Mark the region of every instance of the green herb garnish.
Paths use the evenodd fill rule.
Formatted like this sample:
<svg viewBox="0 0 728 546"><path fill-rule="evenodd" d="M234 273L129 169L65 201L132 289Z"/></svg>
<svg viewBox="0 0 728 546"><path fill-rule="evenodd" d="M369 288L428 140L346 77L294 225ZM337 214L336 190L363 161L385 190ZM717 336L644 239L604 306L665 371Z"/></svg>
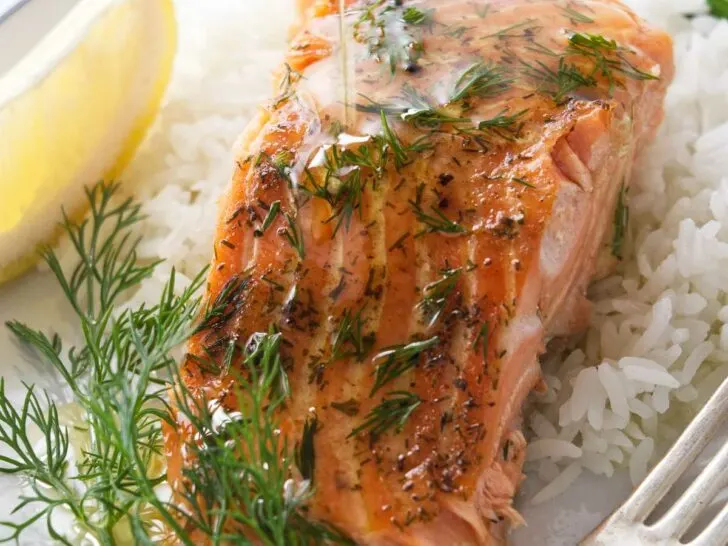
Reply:
<svg viewBox="0 0 728 546"><path fill-rule="evenodd" d="M569 20L575 24L590 24L595 22L593 19L576 10L569 6L564 7L559 8Z"/></svg>
<svg viewBox="0 0 728 546"><path fill-rule="evenodd" d="M568 95L581 88L592 88L597 86L597 81L593 75L583 73L580 68L573 64L567 62L565 58L561 57L556 71L544 63L538 60L531 64L521 61L524 68L523 72L527 76L539 82L539 89L552 96L555 102L559 103L563 102Z"/></svg>
<svg viewBox="0 0 728 546"><path fill-rule="evenodd" d="M473 350L477 350L478 345L480 345L482 350L483 362L485 365L487 362L488 345L489 337L489 324L487 323L483 323L473 343Z"/></svg>
<svg viewBox="0 0 728 546"><path fill-rule="evenodd" d="M417 365L421 353L433 347L439 343L439 337L436 336L426 340L413 342L406 345L399 345L386 348L376 355L373 360L375 364L375 380L369 396L372 396L380 389L403 374Z"/></svg>
<svg viewBox="0 0 728 546"><path fill-rule="evenodd" d="M421 9L414 7L407 7L402 14L402 20L406 23L412 25L430 25L433 21L433 15L435 11L434 9Z"/></svg>
<svg viewBox="0 0 728 546"><path fill-rule="evenodd" d="M423 298L418 305L422 312L428 327L432 327L439 319L446 308L448 300L456 288L459 279L462 273L462 267L455 269L447 269L442 271L442 277L438 280L426 285L423 291Z"/></svg>
<svg viewBox="0 0 728 546"><path fill-rule="evenodd" d="M398 433L402 431L407 421L414 411L421 405L422 401L416 394L404 391L394 391L387 394L380 404L375 407L367 414L363 423L349 434L349 437L353 437L363 432L368 431L373 442L375 440L384 433L393 428Z"/></svg>
<svg viewBox="0 0 728 546"><path fill-rule="evenodd" d="M282 233L283 237L287 240L291 247L295 249L301 261L305 258L305 244L302 232L296 221L295 217L287 213L284 213L288 226Z"/></svg>
<svg viewBox="0 0 728 546"><path fill-rule="evenodd" d="M728 18L728 0L707 0L708 5L710 9L710 13L715 16L721 18Z"/></svg>
<svg viewBox="0 0 728 546"><path fill-rule="evenodd" d="M528 33L533 33L539 27L533 24L538 20L529 18L523 21L504 28L497 32L487 36L484 38L494 38L505 39L517 37L524 37L528 35Z"/></svg>
<svg viewBox="0 0 728 546"><path fill-rule="evenodd" d="M575 33L570 36L567 54L572 55L579 55L594 62L594 67L591 75L594 76L598 74L606 78L612 86L620 83L614 78L614 73L620 73L632 79L641 80L655 80L660 78L652 74L642 71L629 62L624 56L626 49L618 46L617 42L598 35L583 33Z"/></svg>
<svg viewBox="0 0 728 546"><path fill-rule="evenodd" d="M431 212L427 212L422 205L422 192L424 188L423 183L418 187L416 199L408 201L410 206L418 221L424 225L424 229L415 236L421 236L427 233L433 233L438 232L446 234L455 235L466 234L468 230L456 222L450 219L441 211L433 206L429 207Z"/></svg>
<svg viewBox="0 0 728 546"><path fill-rule="evenodd" d="M424 51L421 28L432 24L432 15L434 10L424 10L414 7L403 8L402 6L388 3L384 0L375 0L367 5L362 11L358 19L354 24L354 35L357 40L367 45L369 54L381 62L386 62L392 75L399 68L408 71L414 71L419 69L418 62Z"/></svg>
<svg viewBox="0 0 728 546"><path fill-rule="evenodd" d="M488 98L496 96L506 90L513 81L506 73L502 67L478 61L466 69L459 77L456 81L448 102L452 103L468 99L474 97L481 97Z"/></svg>
<svg viewBox="0 0 728 546"><path fill-rule="evenodd" d="M81 417L78 423L64 423L56 400L32 385L27 386L20 406L7 399L5 380L0 380L0 472L24 476L28 487L17 508L33 506L36 512L18 522L2 522L7 534L1 539L19 541L31 524L43 521L51 538L66 545L72 541L53 524L59 512L71 513L81 536L105 546L114 546L129 531L137 544L152 544L167 536L187 546L203 542L222 544L242 538L270 545L355 544L330 525L310 519L305 511L312 484L291 480L294 454L280 436L276 413L287 395L280 355L281 335L273 330L254 334L243 347L229 341L220 368L235 370L235 395L240 407L225 408L184 386L172 351L196 331L217 331L233 300L245 292L245 277L236 278L201 312L196 294L205 281L201 272L186 289L179 290L173 270L156 304L121 310L115 308L122 294L153 274L156 265L139 262L132 230L140 219L139 206L131 201L117 201L118 186L100 184L88 192L90 219L74 225L67 217L63 225L78 253L79 263L67 276L52 250L43 254L75 313L82 345L67 349L59 339L15 321L7 323L17 340L55 373L71 395ZM162 421L175 427L177 420L170 407L191 427L185 449L194 465L184 469L176 490L183 503L158 497L155 489L167 479L159 460L163 453ZM68 431L70 426L84 433L83 446L72 445ZM41 432L42 446L30 437L35 426ZM306 452L304 468L314 468L308 447ZM172 401L168 400L168 380L176 386Z"/></svg>
<svg viewBox="0 0 728 546"><path fill-rule="evenodd" d="M362 362L373 346L375 339L374 334L364 334L364 320L362 317L363 308L354 313L349 309L346 309L340 321L337 329L333 337L331 361L333 362L347 358L355 358L358 362Z"/></svg>
<svg viewBox="0 0 728 546"><path fill-rule="evenodd" d="M265 232L272 224L275 220L279 213L281 208L281 204L280 201L274 201L271 205L263 222L261 226L254 230L254 237L262 237Z"/></svg>

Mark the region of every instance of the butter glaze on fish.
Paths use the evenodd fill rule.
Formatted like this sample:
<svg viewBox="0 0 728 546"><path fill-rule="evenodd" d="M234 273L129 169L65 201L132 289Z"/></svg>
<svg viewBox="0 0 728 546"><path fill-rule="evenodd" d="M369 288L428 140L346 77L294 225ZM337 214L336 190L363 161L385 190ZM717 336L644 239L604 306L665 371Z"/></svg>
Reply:
<svg viewBox="0 0 728 546"><path fill-rule="evenodd" d="M221 339L245 339L274 325L282 334L292 396L281 414L282 433L295 442L308 418L317 416L315 493L310 503L311 515L337 526L361 545L485 545L505 543L508 526L522 522L511 502L521 480L526 445L518 417L525 396L542 382L538 360L548 339L578 332L588 325L587 285L613 265L614 224L636 155L652 137L661 120L664 94L673 74L671 43L667 34L650 28L619 1L461 0L406 2L402 8L433 9L430 23L415 29L423 41L412 65L399 58L392 74L387 57L372 55L366 42L350 40L354 92L348 113L343 106L336 2L302 0L303 22L290 43L286 69L277 74L283 93L259 112L239 140L234 178L221 206L208 291L212 300L234 279L248 278L247 293L223 328L197 335L189 345L189 355L204 355ZM412 153L398 170L391 158L381 175L360 168L364 188L348 222L324 200L304 192L321 176L324 155L368 144L384 127L374 106L401 105L406 85L442 107L467 69L480 62L503 71L509 82L490 96L473 96L445 108L453 116L470 118L471 124L441 124L436 131L390 116L387 124L407 146L427 134L427 149ZM533 75L533 66L557 72L562 57L587 74L593 65L587 57L564 56L574 32L614 40L622 68L557 98L552 84ZM350 435L394 391L414 394L421 400L398 433L395 426L375 438L365 431ZM194 358L186 358L181 373L188 388L234 410L233 377L205 372ZM381 352L389 347L437 338L433 345L418 354L408 369L372 394ZM362 354L332 359L336 334L344 317L358 316L367 344ZM178 445L191 439L182 422L177 431L166 431L170 481L174 484L187 461ZM463 130L502 115L516 119L502 131L484 130L474 137ZM448 274L455 278L434 312L421 302ZM417 210L460 227L458 231L428 230ZM282 211L259 237L255 233L277 200ZM395 17L384 30L396 38L409 28ZM347 19L353 26L366 4L349 3ZM301 236L298 250L288 239L294 229ZM349 123L338 137L332 136L347 114Z"/></svg>

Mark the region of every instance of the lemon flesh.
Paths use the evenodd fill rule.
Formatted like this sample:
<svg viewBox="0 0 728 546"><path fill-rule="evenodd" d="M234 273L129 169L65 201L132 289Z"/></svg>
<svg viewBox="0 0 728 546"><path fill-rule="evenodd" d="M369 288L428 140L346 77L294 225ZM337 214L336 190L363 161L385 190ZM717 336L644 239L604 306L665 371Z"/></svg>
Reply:
<svg viewBox="0 0 728 546"><path fill-rule="evenodd" d="M171 75L176 44L176 24L172 0L83 0L44 41L0 81L0 283L18 275L34 263L38 246L52 240L58 229L61 207L71 214L79 213L83 203L83 188L100 180L116 178L133 155L158 111Z"/></svg>

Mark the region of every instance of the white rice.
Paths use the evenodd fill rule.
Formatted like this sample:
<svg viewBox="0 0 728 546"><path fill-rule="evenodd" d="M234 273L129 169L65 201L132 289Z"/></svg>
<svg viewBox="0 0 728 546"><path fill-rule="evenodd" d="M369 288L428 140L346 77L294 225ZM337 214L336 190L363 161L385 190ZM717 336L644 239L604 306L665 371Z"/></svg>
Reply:
<svg viewBox="0 0 728 546"><path fill-rule="evenodd" d="M617 467L626 466L633 483L641 481L660 452L665 449L728 373L728 220L728 22L701 15L689 20L680 13L707 13L702 0L632 0L628 3L650 20L668 29L674 35L677 73L667 98L667 117L656 141L640 160L630 195L632 255L617 274L594 285L592 326L587 335L566 353L552 357L546 365L548 393L535 399L535 410L526 423L533 438L526 468L550 483L530 500L533 504L549 500L569 487L580 467L610 477ZM552 438L568 440L568 446Z"/></svg>
<svg viewBox="0 0 728 546"><path fill-rule="evenodd" d="M570 486L584 470L610 477L617 467L627 467L634 483L643 478L660 447L677 435L686 421L728 374L728 224L728 22L700 16L687 20L680 13L706 13L703 0L630 0L630 4L650 20L670 30L675 36L677 75L667 99L667 117L655 144L641 159L630 194L632 257L618 273L593 287L593 325L584 339L563 354L552 356L545 366L549 391L535 399L535 408L525 422L532 439L526 468L550 483L531 500L536 503L553 498ZM232 163L230 149L249 118L271 93L269 71L281 62L283 45L291 14L290 0L216 0L201 7L193 0L178 0L181 51L169 95L153 133L123 177L145 201L143 256L168 260L155 276L142 284L133 301L155 299L172 265L188 279L208 262L218 199L229 181Z"/></svg>

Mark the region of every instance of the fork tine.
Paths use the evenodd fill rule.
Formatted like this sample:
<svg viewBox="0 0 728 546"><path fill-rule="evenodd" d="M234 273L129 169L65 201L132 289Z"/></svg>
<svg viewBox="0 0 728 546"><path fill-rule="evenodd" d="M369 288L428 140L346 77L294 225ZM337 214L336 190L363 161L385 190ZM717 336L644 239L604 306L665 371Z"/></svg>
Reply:
<svg viewBox="0 0 728 546"><path fill-rule="evenodd" d="M661 538L676 537L682 536L702 510L724 487L728 481L728 444L727 442L680 498L653 527L653 531Z"/></svg>
<svg viewBox="0 0 728 546"><path fill-rule="evenodd" d="M641 522L651 513L655 506L664 496L677 479L681 476L703 450L715 434L728 414L728 380L725 380L721 385L664 458L641 484L630 498L623 506L620 512L628 521Z"/></svg>
<svg viewBox="0 0 728 546"><path fill-rule="evenodd" d="M728 543L728 503L718 515L700 535L695 540L690 543L690 546L714 546Z"/></svg>

